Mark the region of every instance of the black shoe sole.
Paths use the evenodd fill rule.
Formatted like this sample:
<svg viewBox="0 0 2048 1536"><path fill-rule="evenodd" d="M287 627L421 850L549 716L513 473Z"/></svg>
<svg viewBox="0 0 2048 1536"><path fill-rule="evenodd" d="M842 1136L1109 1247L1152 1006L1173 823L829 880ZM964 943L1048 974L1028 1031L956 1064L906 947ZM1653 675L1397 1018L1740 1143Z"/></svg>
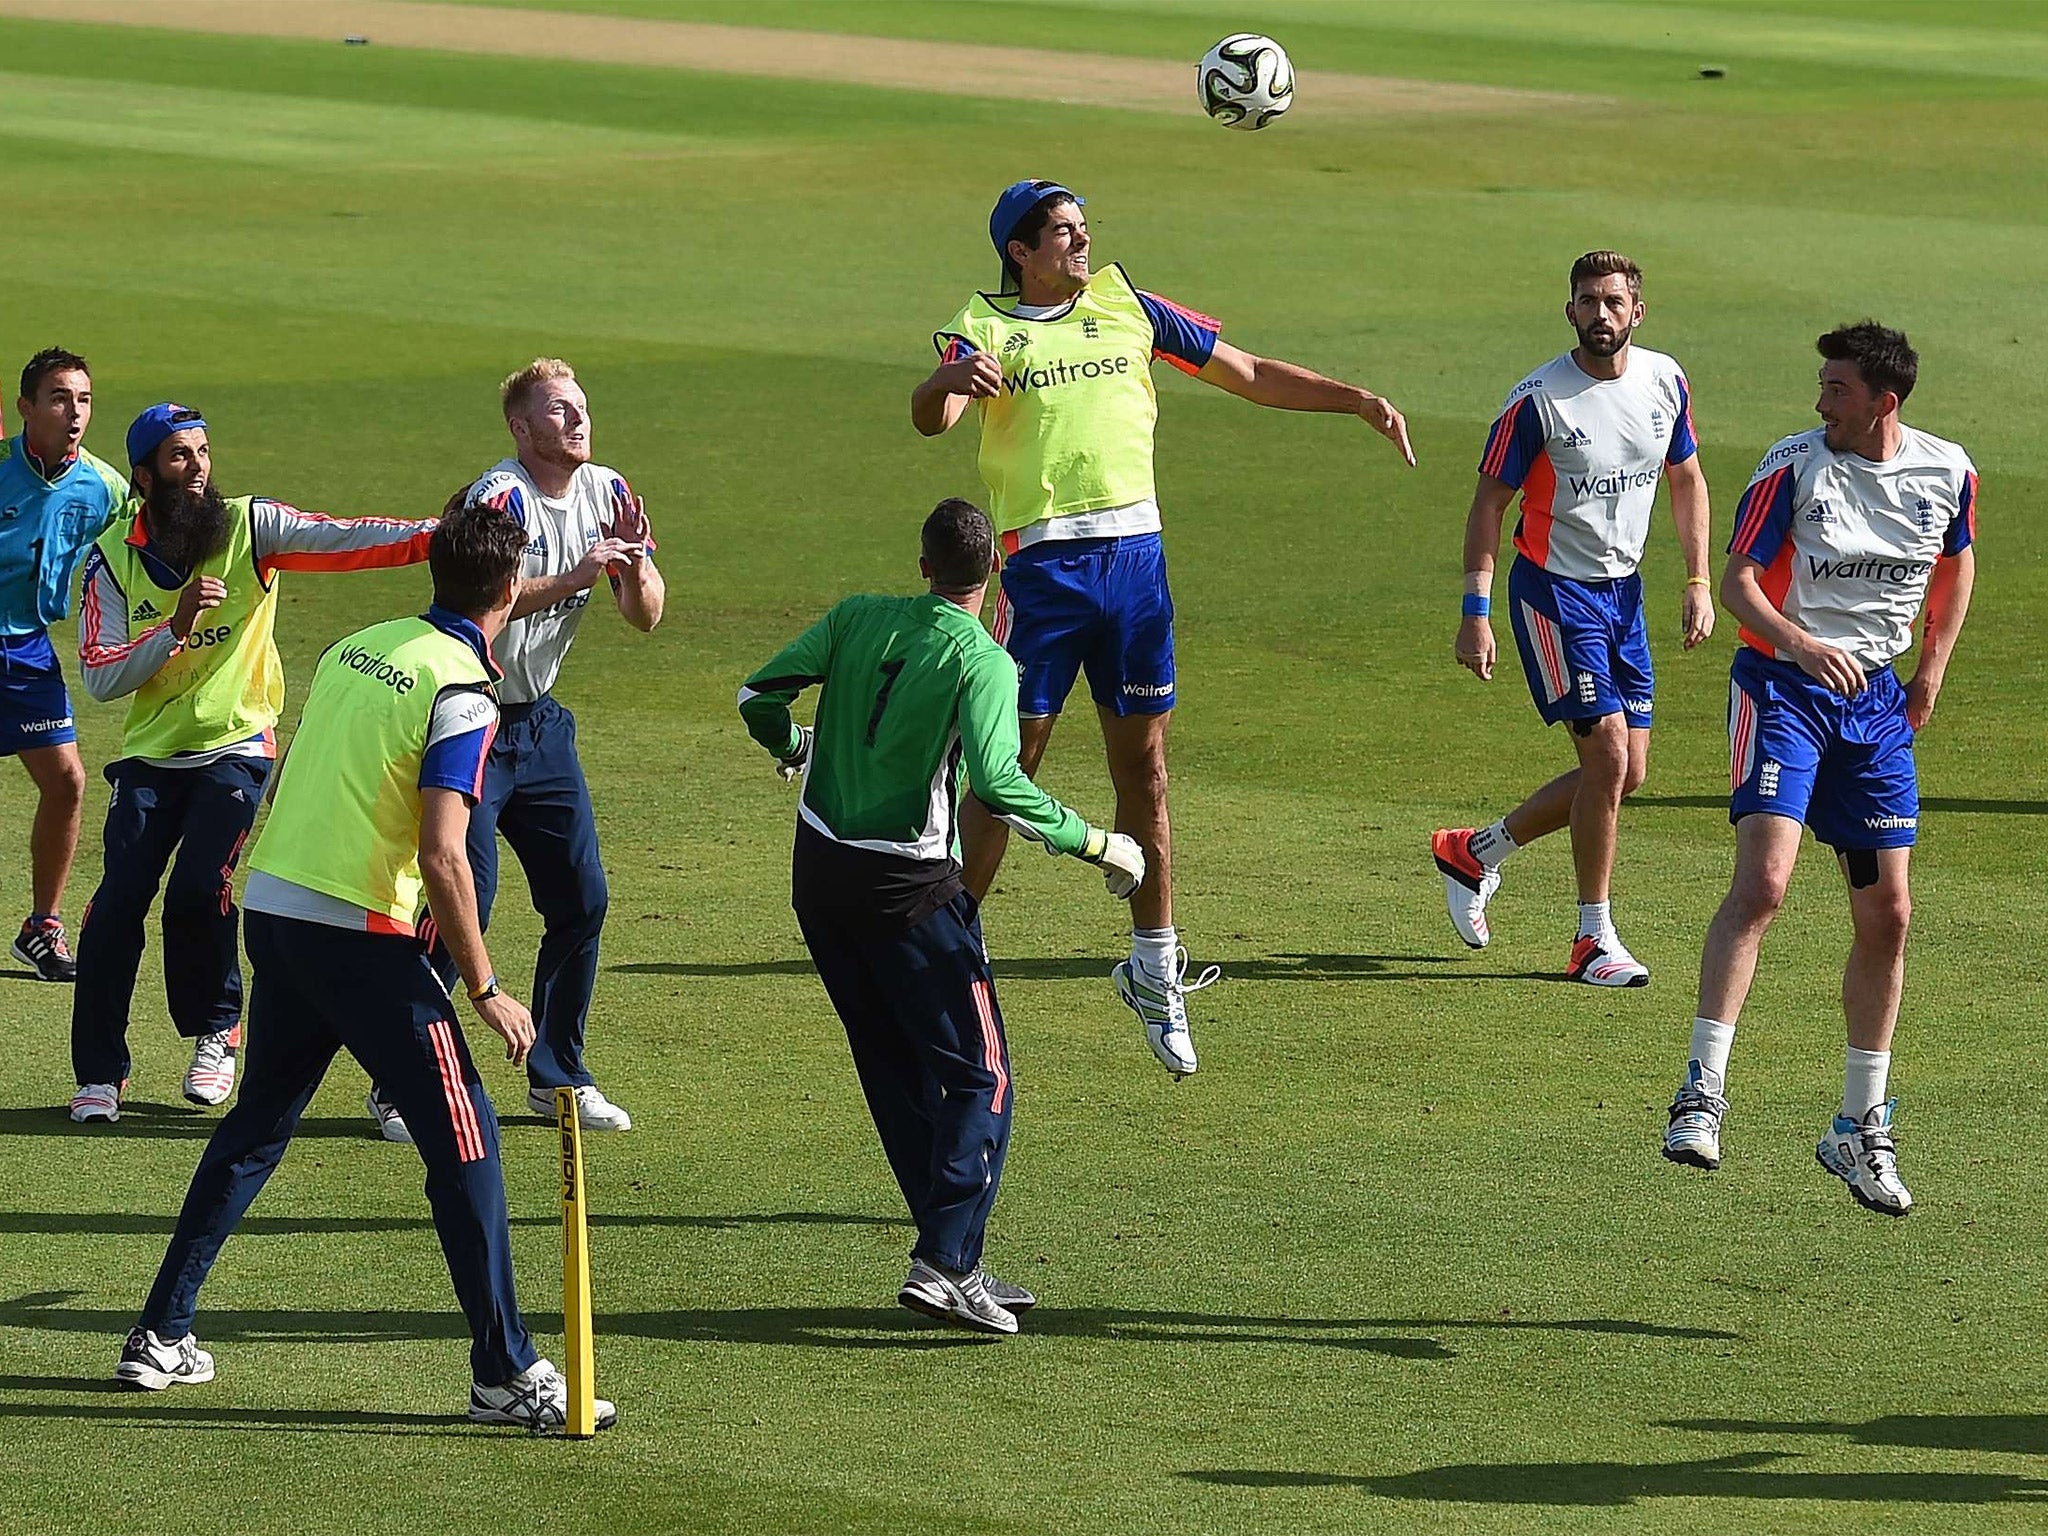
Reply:
<svg viewBox="0 0 2048 1536"><path fill-rule="evenodd" d="M1668 1161L1677 1165L1691 1167L1702 1171L1711 1172L1717 1171L1721 1163L1717 1160L1710 1161L1696 1153L1685 1151L1674 1151L1666 1147L1661 1150L1661 1155Z"/></svg>

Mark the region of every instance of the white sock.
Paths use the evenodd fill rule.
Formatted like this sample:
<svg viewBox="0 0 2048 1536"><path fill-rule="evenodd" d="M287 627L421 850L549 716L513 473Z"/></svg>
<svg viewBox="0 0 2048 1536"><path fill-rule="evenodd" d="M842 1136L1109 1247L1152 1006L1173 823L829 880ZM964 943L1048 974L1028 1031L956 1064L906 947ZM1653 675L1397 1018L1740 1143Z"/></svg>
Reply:
<svg viewBox="0 0 2048 1536"><path fill-rule="evenodd" d="M1690 1058L1700 1064L1708 1079L1707 1086L1717 1093L1724 1089L1728 1062L1735 1033L1735 1026L1696 1015L1692 1028Z"/></svg>
<svg viewBox="0 0 2048 1536"><path fill-rule="evenodd" d="M1507 828L1504 816L1490 825L1474 832L1470 846L1475 857L1487 868L1495 868L1504 862L1518 847Z"/></svg>
<svg viewBox="0 0 2048 1536"><path fill-rule="evenodd" d="M1606 937L1612 930L1609 901L1579 903L1579 936Z"/></svg>
<svg viewBox="0 0 2048 1536"><path fill-rule="evenodd" d="M1846 1052L1844 1087L1841 1112L1844 1118L1860 1122L1870 1109L1886 1101L1891 1051L1867 1051L1849 1046Z"/></svg>
<svg viewBox="0 0 2048 1536"><path fill-rule="evenodd" d="M1131 960L1162 979L1171 977L1177 962L1178 938L1176 928L1169 926L1157 929L1134 929L1132 935Z"/></svg>

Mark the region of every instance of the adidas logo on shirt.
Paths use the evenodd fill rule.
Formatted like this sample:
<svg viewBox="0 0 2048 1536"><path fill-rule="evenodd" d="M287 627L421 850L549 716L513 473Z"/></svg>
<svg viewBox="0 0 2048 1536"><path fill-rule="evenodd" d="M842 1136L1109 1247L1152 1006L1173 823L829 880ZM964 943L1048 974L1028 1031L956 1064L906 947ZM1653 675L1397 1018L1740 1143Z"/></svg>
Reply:
<svg viewBox="0 0 2048 1536"><path fill-rule="evenodd" d="M548 559L548 547L545 532L537 532L526 547L524 553L528 556L544 560Z"/></svg>
<svg viewBox="0 0 2048 1536"><path fill-rule="evenodd" d="M1584 429L1579 427L1573 427L1564 440L1564 446L1582 448L1591 446L1591 439Z"/></svg>
<svg viewBox="0 0 2048 1536"><path fill-rule="evenodd" d="M151 601L146 599L136 606L131 615L131 622L140 623L160 619L162 614Z"/></svg>

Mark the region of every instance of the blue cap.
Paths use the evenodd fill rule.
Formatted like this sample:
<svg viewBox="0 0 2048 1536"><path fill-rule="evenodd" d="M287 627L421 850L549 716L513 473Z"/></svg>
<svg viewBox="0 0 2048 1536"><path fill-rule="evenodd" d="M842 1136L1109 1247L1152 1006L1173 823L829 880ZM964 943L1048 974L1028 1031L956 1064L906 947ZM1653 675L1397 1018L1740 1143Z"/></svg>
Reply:
<svg viewBox="0 0 2048 1536"><path fill-rule="evenodd" d="M129 427L126 438L126 447L131 467L141 464L150 457L165 439L182 431L207 428L207 424L198 411L174 403L166 402L151 406L139 415Z"/></svg>
<svg viewBox="0 0 2048 1536"><path fill-rule="evenodd" d="M1024 180L1011 185L999 197L990 216L989 227L990 238L1000 257L1005 257L1008 240L1025 215L1040 202L1055 197L1085 207L1085 200L1060 183L1037 180Z"/></svg>

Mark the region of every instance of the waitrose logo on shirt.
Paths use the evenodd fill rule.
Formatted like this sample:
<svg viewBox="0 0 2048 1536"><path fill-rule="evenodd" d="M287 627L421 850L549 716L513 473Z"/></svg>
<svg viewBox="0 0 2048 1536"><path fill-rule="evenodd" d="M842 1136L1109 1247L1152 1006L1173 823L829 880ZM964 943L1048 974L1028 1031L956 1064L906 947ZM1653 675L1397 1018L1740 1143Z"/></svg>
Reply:
<svg viewBox="0 0 2048 1536"><path fill-rule="evenodd" d="M1129 355L1119 355L1113 358L1091 359L1076 363L1064 359L1044 367L1024 367L1002 376L1005 395L1018 395L1034 390L1042 391L1077 382L1130 374L1134 359Z"/></svg>

